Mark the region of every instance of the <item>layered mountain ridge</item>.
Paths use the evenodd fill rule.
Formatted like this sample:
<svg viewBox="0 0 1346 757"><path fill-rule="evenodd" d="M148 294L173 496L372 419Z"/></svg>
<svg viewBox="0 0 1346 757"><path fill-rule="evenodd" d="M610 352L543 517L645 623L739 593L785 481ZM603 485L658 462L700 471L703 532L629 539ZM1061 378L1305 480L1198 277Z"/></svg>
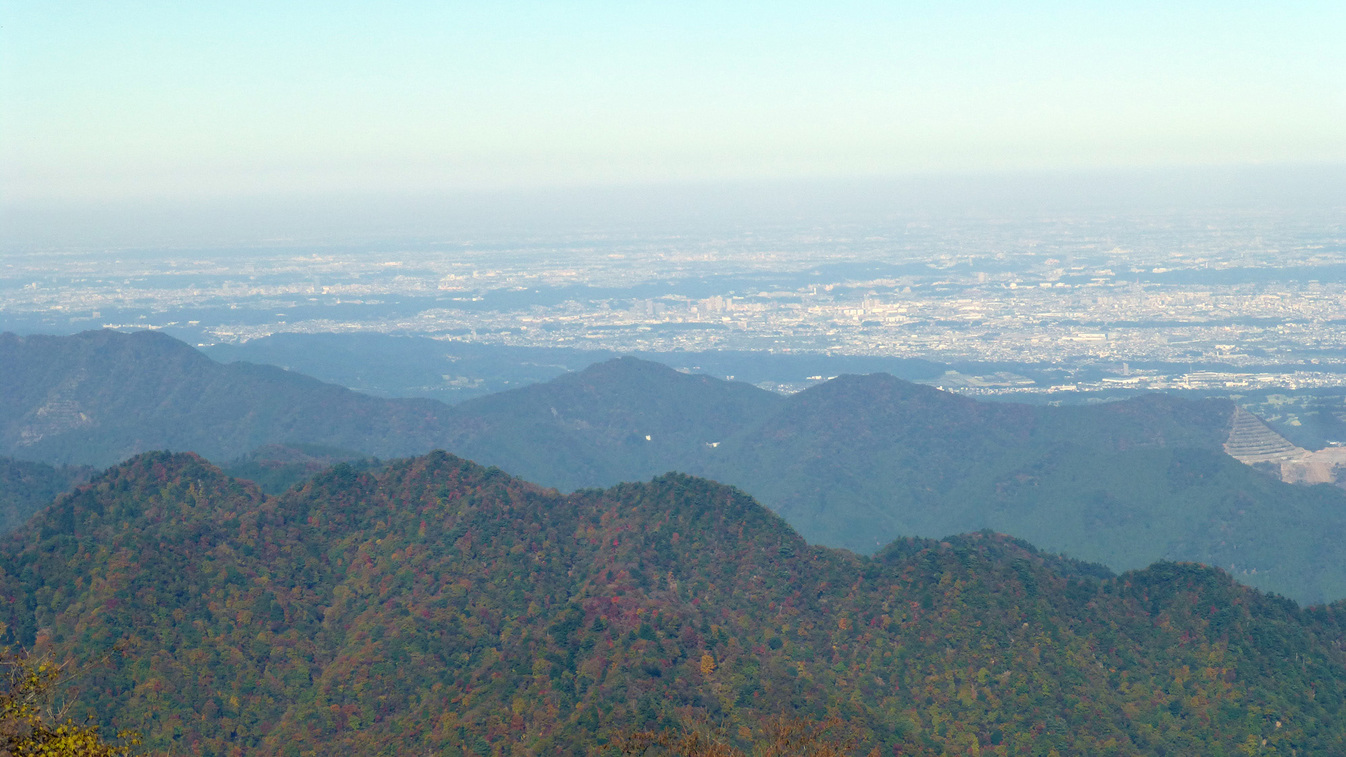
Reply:
<svg viewBox="0 0 1346 757"><path fill-rule="evenodd" d="M361 395L274 368L213 362L163 334L93 332L75 337L0 337L0 387L9 401L0 420L0 452L54 462L83 460L99 465L148 449L193 450L265 482L271 490L311 474L335 453L280 455L294 462L293 472L252 452L262 444L338 448L347 456L397 457L440 448L563 491L605 486L679 470L738 486L781 515L809 541L868 553L901 536L935 537L988 529L1025 539L1039 547L1129 571L1166 558L1217 565L1244 582L1312 604L1346 596L1346 493L1330 487L1289 486L1241 464L1224 453L1236 407L1225 400L1190 401L1156 395L1094 406L1052 407L982 402L880 374L839 377L789 397L632 358L615 359L560 378L448 407L431 400L385 400Z"/></svg>

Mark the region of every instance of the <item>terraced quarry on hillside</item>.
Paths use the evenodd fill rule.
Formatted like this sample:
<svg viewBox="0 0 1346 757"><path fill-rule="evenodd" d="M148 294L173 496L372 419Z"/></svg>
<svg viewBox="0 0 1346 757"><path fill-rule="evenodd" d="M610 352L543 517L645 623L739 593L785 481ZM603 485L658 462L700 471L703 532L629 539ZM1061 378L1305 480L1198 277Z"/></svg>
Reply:
<svg viewBox="0 0 1346 757"><path fill-rule="evenodd" d="M1224 445L1225 451L1233 457L1249 465L1266 462L1279 463L1300 459L1308 455L1309 451L1295 445L1273 430L1255 415L1240 407L1235 410L1228 439Z"/></svg>
<svg viewBox="0 0 1346 757"><path fill-rule="evenodd" d="M1225 451L1239 461L1249 465L1268 463L1276 466L1281 479L1287 483L1308 484L1328 483L1346 486L1346 447L1333 447L1312 451L1296 446L1268 426L1254 414L1242 408L1235 409L1228 439L1224 445Z"/></svg>

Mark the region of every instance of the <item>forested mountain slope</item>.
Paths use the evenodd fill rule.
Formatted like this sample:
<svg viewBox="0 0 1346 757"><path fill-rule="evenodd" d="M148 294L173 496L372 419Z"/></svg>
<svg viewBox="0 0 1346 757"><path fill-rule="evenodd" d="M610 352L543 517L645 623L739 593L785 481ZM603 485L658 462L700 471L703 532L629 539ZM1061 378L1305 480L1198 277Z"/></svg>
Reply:
<svg viewBox="0 0 1346 757"><path fill-rule="evenodd" d="M787 400L779 395L742 383L729 382L702 375L684 374L663 365L628 357L607 361L551 381L464 402L454 408L455 426L444 446L459 455L502 468L516 475L566 490L644 479L666 471L699 469L712 446L766 417Z"/></svg>
<svg viewBox="0 0 1346 757"><path fill-rule="evenodd" d="M1346 660L1343 605L1305 609L1236 584L1217 570L1171 563L1109 579L1098 568L1044 556L1015 541L983 534L935 541L902 540L872 558L808 546L784 522L736 490L682 475L565 496L441 453L396 463L375 475L340 466L274 500L191 455L150 453L118 466L58 502L0 544L0 587L5 638L72 661L94 659L121 645L126 651L85 674L75 709L145 732L150 747L189 754L595 754L613 731L703 717L733 727L777 712L836 713L858 725L881 754L1240 754L1331 754L1346 751Z"/></svg>
<svg viewBox="0 0 1346 757"><path fill-rule="evenodd" d="M66 466L56 467L40 463L21 461L0 457L0 535L19 527L33 514L50 503L56 496L69 490L78 483L88 480L94 473L93 469L81 466Z"/></svg>
<svg viewBox="0 0 1346 757"><path fill-rule="evenodd" d="M705 472L759 494L811 538L868 551L900 534L935 536L967 528L985 504L985 494L969 484L990 473L1017 473L1051 451L1084 451L1100 468L1108 456L1124 450L1172 445L1218 447L1223 417L1221 405L1149 398L1098 406L1065 408L982 402L878 374L867 376L843 376L790 397L776 413L727 441L706 459ZM964 496L951 503L948 493L961 489ZM1050 470L1037 470L1030 484ZM1025 484L1017 477L1008 484Z"/></svg>
<svg viewBox="0 0 1346 757"><path fill-rule="evenodd" d="M1221 450L1233 405L1225 400L1189 401L1158 395L1092 406L1051 407L981 402L881 375L842 377L789 397L772 416L721 444L697 472L742 487L781 514L810 541L868 552L900 535L935 536L987 528L1025 539L1040 547L1104 563L1117 570L1141 567L1160 559L1196 561L1221 566L1248 583L1314 603L1346 596L1346 492L1327 486L1305 487L1285 484L1235 461Z"/></svg>
<svg viewBox="0 0 1346 757"><path fill-rule="evenodd" d="M642 361L625 359L603 363L551 382L464 403L455 409L458 425L448 449L532 480L566 489L637 479L665 470L685 470L743 488L786 519L811 542L869 552L902 535L933 537L988 528L1123 571L1163 559L1196 561L1220 566L1251 584L1311 603L1346 597L1346 492L1330 487L1294 487L1260 474L1223 453L1233 403L1219 400L1191 401L1157 395L1093 406L1051 407L978 401L882 375L844 376L783 399L744 385L682 374Z"/></svg>
<svg viewBox="0 0 1346 757"><path fill-rule="evenodd" d="M432 400L384 400L370 397L269 366L216 363L184 343L151 330L125 334L109 331L93 331L65 337L0 335L0 454L36 461L108 466L142 451L158 449L190 450L220 461L234 458L269 443L312 443L352 449L381 457L430 451L441 437L446 406Z"/></svg>

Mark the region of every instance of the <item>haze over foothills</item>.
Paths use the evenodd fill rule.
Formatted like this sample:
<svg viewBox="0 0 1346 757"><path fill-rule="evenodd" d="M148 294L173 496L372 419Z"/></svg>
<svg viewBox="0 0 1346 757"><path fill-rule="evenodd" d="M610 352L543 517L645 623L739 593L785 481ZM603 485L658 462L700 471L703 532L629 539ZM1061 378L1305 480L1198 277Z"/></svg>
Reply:
<svg viewBox="0 0 1346 757"><path fill-rule="evenodd" d="M70 711L104 728L139 727L150 750L194 754L614 754L624 735L718 722L725 745L748 750L781 714L839 718L873 754L1346 754L1346 562L1346 52L1344 3L683 2L102 3L0 0L0 597L0 664L51 658L83 670Z"/></svg>

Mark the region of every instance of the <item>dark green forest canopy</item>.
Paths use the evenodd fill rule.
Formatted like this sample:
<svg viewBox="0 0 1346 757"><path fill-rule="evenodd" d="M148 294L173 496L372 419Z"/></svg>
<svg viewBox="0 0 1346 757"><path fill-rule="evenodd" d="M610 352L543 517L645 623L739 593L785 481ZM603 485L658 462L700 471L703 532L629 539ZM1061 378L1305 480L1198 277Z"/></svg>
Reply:
<svg viewBox="0 0 1346 757"><path fill-rule="evenodd" d="M442 453L396 462L376 473L341 465L275 499L190 454L148 453L117 467L61 499L3 542L0 556L5 639L63 659L94 660L119 645L126 651L82 680L75 706L119 727L139 728L150 747L194 754L599 753L614 729L656 727L701 718L735 727L783 710L815 717L836 714L857 725L883 754L1095 754L1236 754L1249 745L1269 754L1329 754L1346 752L1345 604L1309 608L1238 585L1219 570L1170 562L1114 577L1100 567L1043 554L1016 540L985 533L934 541L906 538L869 557L809 546L779 518L737 490L683 474L566 496Z"/></svg>
<svg viewBox="0 0 1346 757"><path fill-rule="evenodd" d="M94 473L94 469L84 466L53 466L45 464L0 457L0 533L6 533L19 527L35 513L52 502L56 496L69 490L78 483L88 480Z"/></svg>

